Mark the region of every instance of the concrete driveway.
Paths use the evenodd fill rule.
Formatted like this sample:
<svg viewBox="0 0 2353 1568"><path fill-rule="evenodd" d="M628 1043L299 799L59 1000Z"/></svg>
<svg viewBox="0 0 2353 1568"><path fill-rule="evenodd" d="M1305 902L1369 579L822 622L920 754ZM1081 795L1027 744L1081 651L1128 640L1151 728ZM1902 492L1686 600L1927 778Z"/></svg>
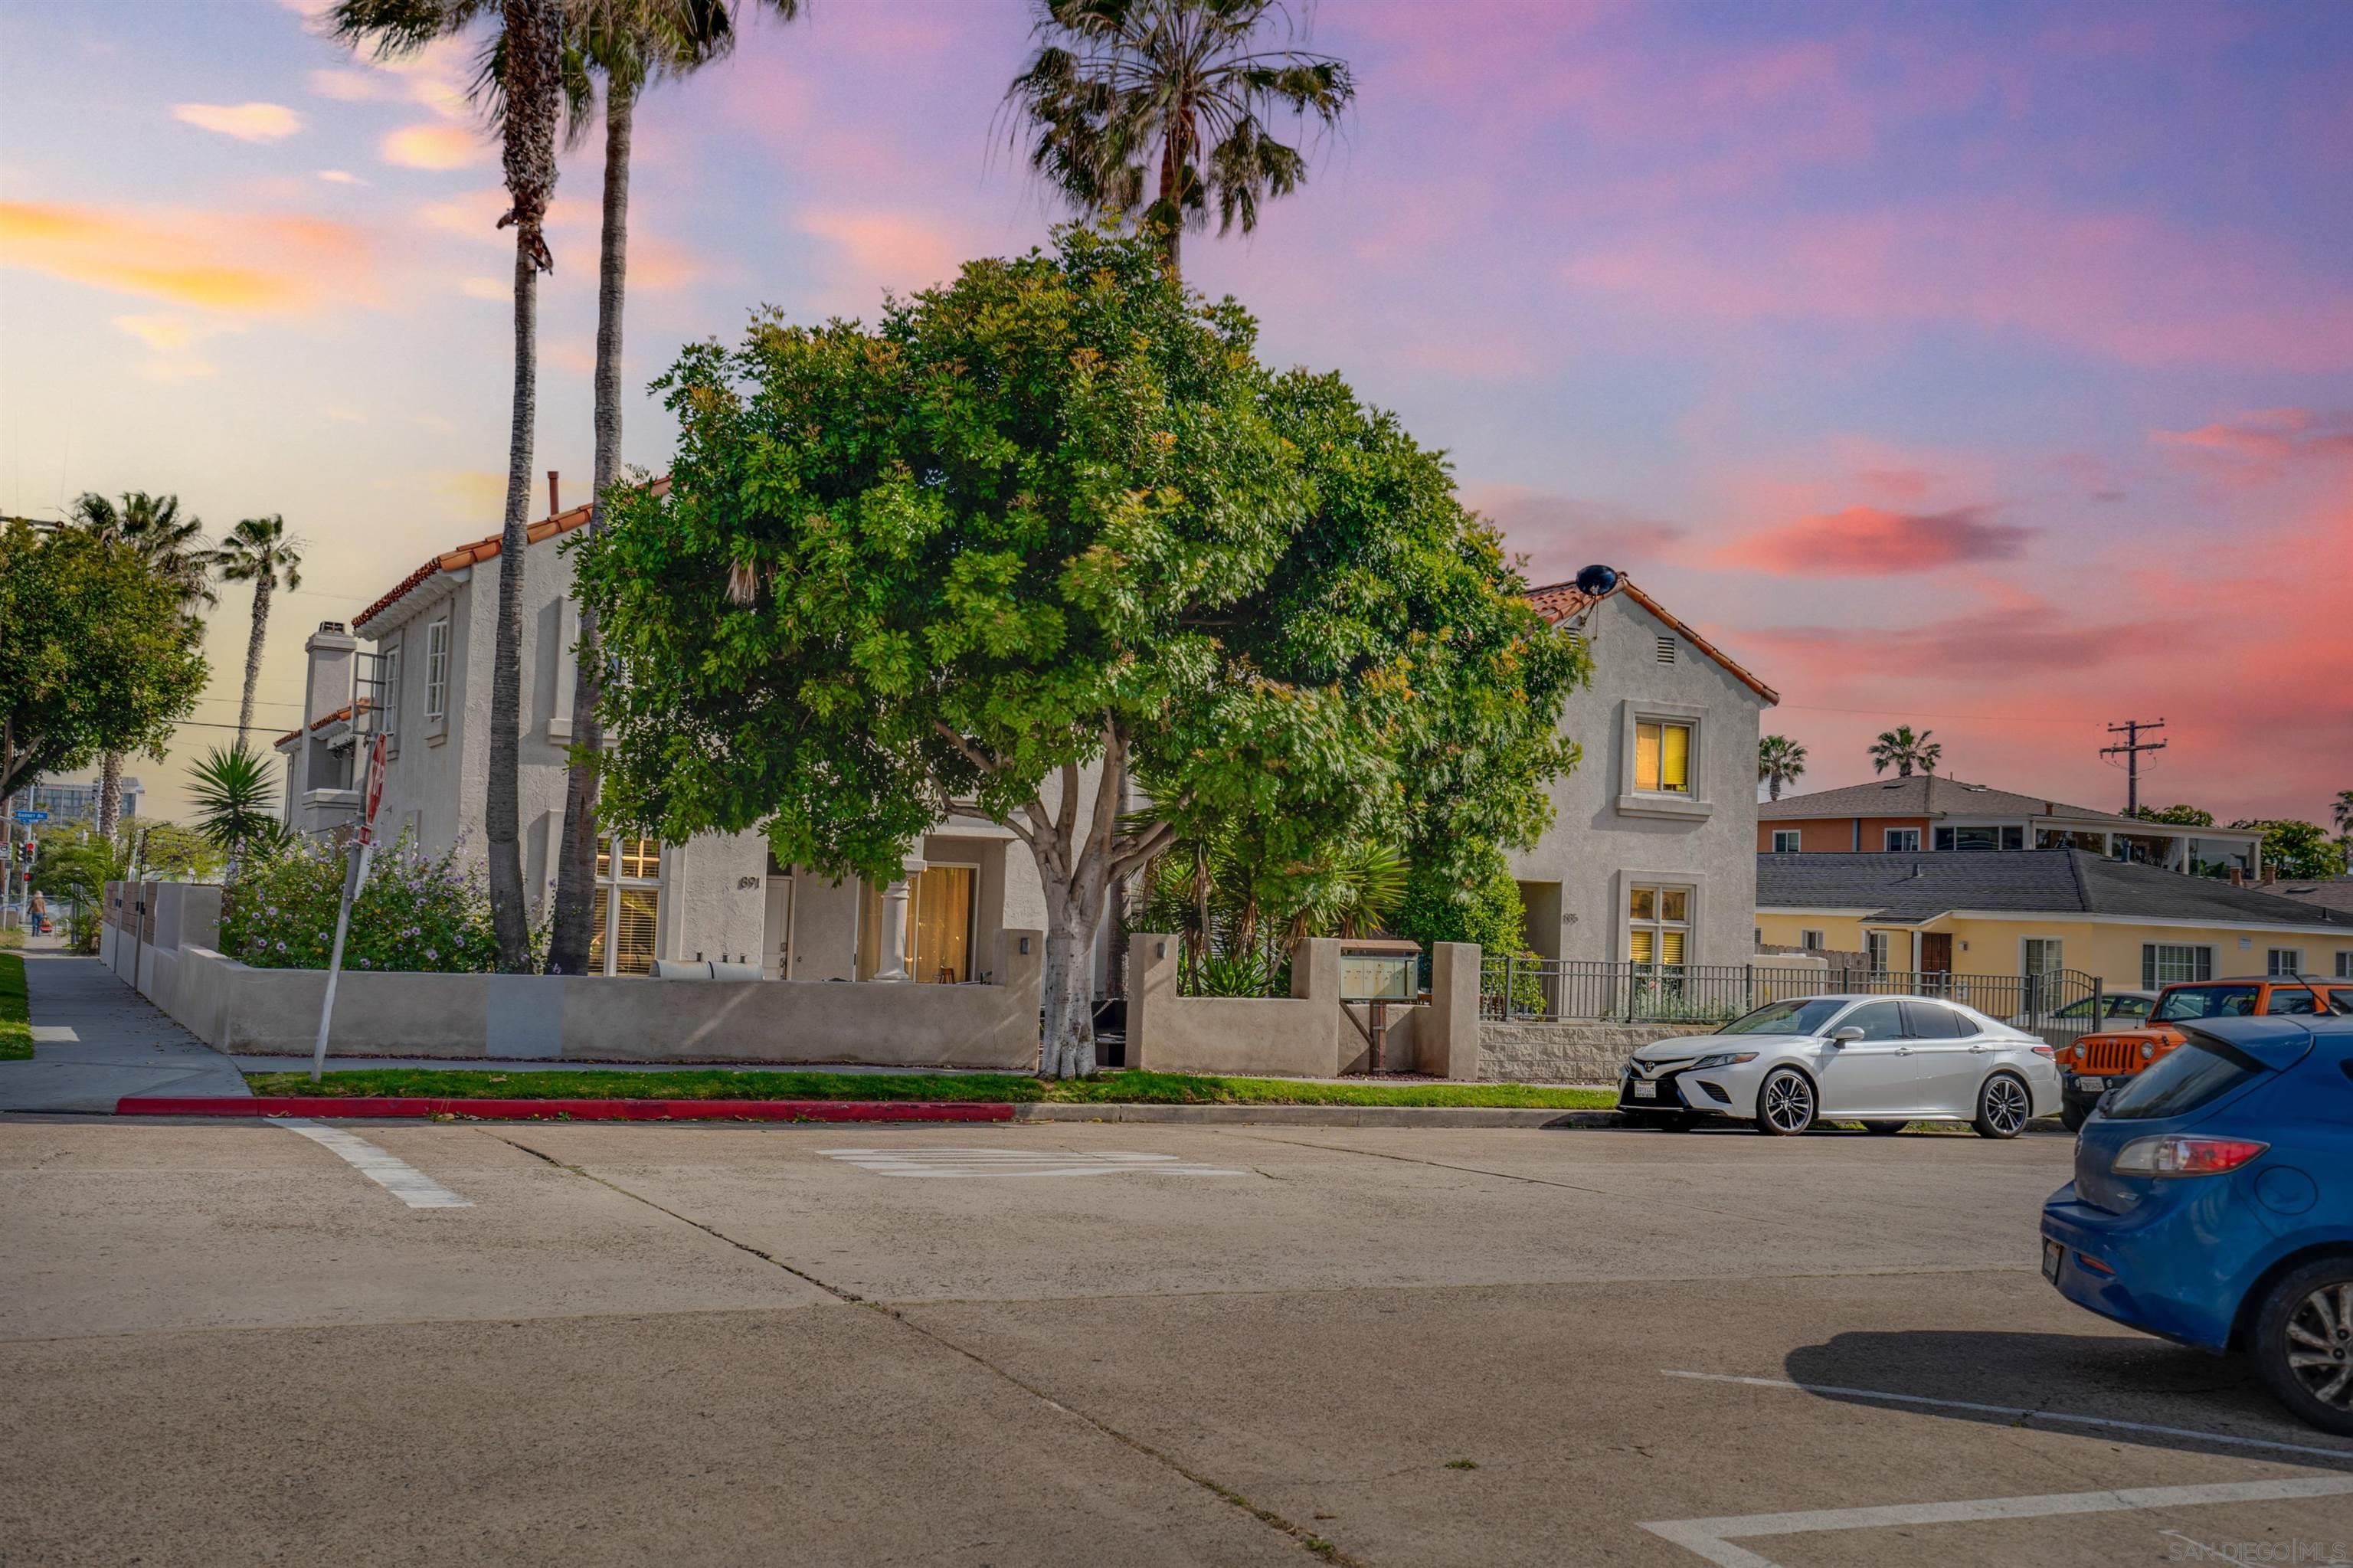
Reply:
<svg viewBox="0 0 2353 1568"><path fill-rule="evenodd" d="M0 1435L0 1562L1253 1563L2150 1563L2353 1538L2353 1446L2289 1423L2239 1367L2115 1330L2061 1302L2036 1274L2035 1212L2069 1162L2065 1140L1652 1133L1053 1126L924 1129L613 1126L143 1125L0 1119L0 1380L14 1412Z"/></svg>

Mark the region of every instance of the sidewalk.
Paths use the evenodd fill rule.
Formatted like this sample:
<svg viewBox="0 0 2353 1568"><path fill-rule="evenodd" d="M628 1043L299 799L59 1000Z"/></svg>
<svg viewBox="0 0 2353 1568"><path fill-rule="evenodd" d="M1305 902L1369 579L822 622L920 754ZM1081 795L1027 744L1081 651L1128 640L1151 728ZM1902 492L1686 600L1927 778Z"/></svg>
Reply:
<svg viewBox="0 0 2353 1568"><path fill-rule="evenodd" d="M92 958L66 954L55 937L31 938L23 948L35 1044L34 1060L0 1062L0 1110L111 1112L124 1096L182 1095L247 1097L249 1093L235 1065L186 1032Z"/></svg>

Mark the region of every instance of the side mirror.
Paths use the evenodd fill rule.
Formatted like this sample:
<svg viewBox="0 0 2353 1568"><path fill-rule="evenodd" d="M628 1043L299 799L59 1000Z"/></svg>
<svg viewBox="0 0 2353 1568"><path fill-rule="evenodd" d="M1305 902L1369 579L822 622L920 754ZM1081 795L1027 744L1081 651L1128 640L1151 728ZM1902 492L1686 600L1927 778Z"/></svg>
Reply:
<svg viewBox="0 0 2353 1568"><path fill-rule="evenodd" d="M1865 1039L1865 1032L1861 1026L1848 1025L1834 1031L1831 1037L1831 1044L1841 1044L1851 1042Z"/></svg>

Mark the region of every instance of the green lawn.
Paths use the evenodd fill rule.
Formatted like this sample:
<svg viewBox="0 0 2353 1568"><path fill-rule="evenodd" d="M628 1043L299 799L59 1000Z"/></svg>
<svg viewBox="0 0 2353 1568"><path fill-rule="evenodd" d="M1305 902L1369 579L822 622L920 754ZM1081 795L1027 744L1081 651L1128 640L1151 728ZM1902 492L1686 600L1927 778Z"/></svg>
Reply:
<svg viewBox="0 0 2353 1568"><path fill-rule="evenodd" d="M1028 1075L743 1072L719 1068L495 1072L486 1070L395 1068L333 1072L313 1086L305 1072L248 1073L246 1079L257 1096L404 1097L450 1098L599 1098L908 1100L1009 1102L1490 1107L1564 1109L1609 1107L1616 1097L1608 1090L1542 1088L1500 1084L1333 1084L1276 1079L1110 1071L1092 1079L1050 1083Z"/></svg>
<svg viewBox="0 0 2353 1568"><path fill-rule="evenodd" d="M0 954L0 1060L24 1060L34 1056L24 959L13 952Z"/></svg>

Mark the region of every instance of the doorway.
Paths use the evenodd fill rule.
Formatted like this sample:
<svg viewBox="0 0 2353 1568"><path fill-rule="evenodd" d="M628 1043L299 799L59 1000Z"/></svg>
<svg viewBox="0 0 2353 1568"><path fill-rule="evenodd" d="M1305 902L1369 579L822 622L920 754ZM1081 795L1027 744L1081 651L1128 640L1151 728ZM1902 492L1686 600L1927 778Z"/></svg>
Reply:
<svg viewBox="0 0 2353 1568"><path fill-rule="evenodd" d="M770 874L765 880L762 972L764 980L790 980L791 938L795 881L788 875Z"/></svg>

